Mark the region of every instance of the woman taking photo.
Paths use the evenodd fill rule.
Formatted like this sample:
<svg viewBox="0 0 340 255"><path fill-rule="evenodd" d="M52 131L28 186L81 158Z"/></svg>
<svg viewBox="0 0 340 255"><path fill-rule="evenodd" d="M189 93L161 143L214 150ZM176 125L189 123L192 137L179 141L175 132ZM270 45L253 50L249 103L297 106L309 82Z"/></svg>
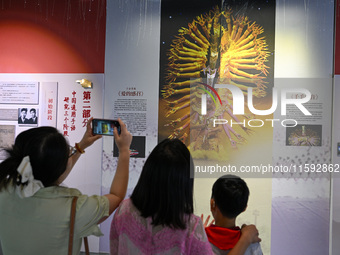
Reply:
<svg viewBox="0 0 340 255"><path fill-rule="evenodd" d="M82 153L100 137L92 135L91 118L87 124L86 131L81 141L71 148L61 133L53 127L43 127L33 128L23 132L18 135L12 148L7 150L8 156L0 165L0 238L4 255L11 254L26 255L49 254L67 254L69 241L70 214L73 197L77 197L73 250L72 254L80 254L81 238L91 235L101 236L101 231L97 225L103 221L116 209L120 202L124 199L127 187L129 167L129 149L132 138L125 125L120 119L121 131L120 135L114 130L115 141L119 150L119 156L117 168L109 194L102 196L92 196L82 195L79 190L60 186L70 172Z"/></svg>

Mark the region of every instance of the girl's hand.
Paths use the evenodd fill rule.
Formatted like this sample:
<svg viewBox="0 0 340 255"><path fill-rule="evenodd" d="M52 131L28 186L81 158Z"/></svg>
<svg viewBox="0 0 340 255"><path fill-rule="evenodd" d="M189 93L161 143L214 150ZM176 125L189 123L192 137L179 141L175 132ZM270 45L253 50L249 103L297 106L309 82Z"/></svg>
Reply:
<svg viewBox="0 0 340 255"><path fill-rule="evenodd" d="M203 223L204 227L204 228L208 227L215 222L215 221L213 218L209 224L210 215L209 214L205 221L204 220L204 216L205 215L201 214L201 219Z"/></svg>

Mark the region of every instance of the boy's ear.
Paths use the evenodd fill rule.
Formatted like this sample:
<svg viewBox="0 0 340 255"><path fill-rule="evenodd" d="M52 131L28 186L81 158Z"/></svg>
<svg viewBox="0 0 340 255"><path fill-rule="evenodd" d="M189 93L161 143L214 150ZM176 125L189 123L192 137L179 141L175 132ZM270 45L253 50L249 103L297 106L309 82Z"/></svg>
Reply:
<svg viewBox="0 0 340 255"><path fill-rule="evenodd" d="M214 211L216 207L215 202L216 201L212 198L211 197L210 206L211 211Z"/></svg>

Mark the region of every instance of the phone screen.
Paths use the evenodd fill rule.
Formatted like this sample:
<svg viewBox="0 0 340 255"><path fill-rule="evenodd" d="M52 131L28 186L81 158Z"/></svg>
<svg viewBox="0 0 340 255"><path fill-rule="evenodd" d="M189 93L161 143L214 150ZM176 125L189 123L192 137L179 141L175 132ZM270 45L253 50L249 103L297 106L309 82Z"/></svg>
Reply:
<svg viewBox="0 0 340 255"><path fill-rule="evenodd" d="M117 127L118 133L119 135L121 132L120 125L118 121L116 120L98 119L93 119L92 122L92 130L94 135L104 135L113 136L113 133L114 127Z"/></svg>

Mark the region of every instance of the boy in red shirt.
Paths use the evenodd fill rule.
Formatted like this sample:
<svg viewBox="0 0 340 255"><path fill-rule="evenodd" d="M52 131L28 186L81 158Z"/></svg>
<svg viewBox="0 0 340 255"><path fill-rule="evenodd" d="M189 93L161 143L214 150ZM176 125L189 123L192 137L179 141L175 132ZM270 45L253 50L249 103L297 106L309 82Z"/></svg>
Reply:
<svg viewBox="0 0 340 255"><path fill-rule="evenodd" d="M246 210L249 194L249 190L246 183L240 177L232 175L224 175L215 182L212 188L211 207L211 211L215 221L215 223L205 228L209 241L215 254L222 255L228 254L230 249L234 247L241 235L241 229L235 225L236 217L241 213ZM248 248L245 255L261 255L263 254L259 243L253 243Z"/></svg>

